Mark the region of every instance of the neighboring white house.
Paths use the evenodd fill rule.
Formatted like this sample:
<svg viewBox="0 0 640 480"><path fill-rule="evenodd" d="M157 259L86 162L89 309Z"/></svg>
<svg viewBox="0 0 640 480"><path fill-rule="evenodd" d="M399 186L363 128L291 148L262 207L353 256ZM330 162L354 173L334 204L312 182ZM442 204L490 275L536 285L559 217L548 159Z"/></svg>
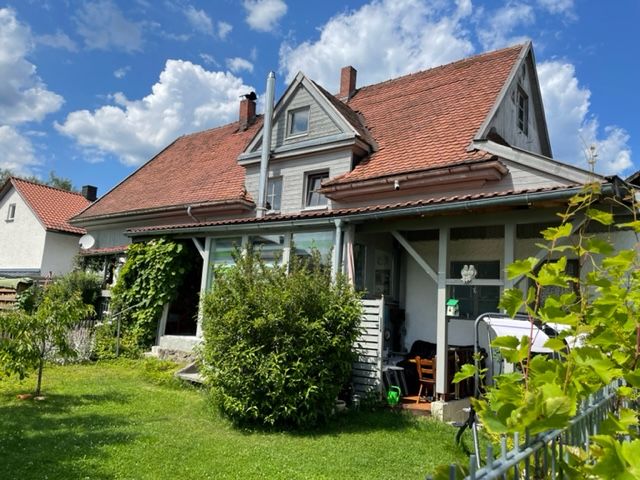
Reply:
<svg viewBox="0 0 640 480"><path fill-rule="evenodd" d="M25 276L38 277L62 275L72 270L74 258L79 252L79 238L86 233L85 229L68 223L68 219L76 215L92 203L82 194L63 190L12 177L7 180L0 188L0 276ZM95 198L95 187L84 187L83 190L87 196Z"/></svg>

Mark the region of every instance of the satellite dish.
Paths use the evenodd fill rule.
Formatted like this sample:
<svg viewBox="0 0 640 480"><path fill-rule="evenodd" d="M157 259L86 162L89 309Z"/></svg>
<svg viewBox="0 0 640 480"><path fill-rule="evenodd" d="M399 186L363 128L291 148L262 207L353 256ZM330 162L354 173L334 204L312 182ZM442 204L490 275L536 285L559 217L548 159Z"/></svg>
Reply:
<svg viewBox="0 0 640 480"><path fill-rule="evenodd" d="M95 245L95 239L92 235L88 234L84 234L79 240L79 244L81 249L83 250L87 250L91 248Z"/></svg>

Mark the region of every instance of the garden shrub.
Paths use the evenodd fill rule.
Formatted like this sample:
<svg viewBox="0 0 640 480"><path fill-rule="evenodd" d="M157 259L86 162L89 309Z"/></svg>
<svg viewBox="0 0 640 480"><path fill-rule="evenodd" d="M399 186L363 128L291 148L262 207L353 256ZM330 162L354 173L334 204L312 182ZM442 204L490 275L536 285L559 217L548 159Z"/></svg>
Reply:
<svg viewBox="0 0 640 480"><path fill-rule="evenodd" d="M214 399L221 411L237 423L284 427L309 427L323 422L331 415L337 394L350 377L354 343L360 330L361 302L352 287L341 277L332 283L329 271L321 266L320 256L316 251L310 260L300 261L293 257L287 273L286 267L265 265L259 258L259 253L250 250L244 255L235 254L236 266L216 270L213 288L204 299L204 343L201 350L202 370L212 390Z"/></svg>

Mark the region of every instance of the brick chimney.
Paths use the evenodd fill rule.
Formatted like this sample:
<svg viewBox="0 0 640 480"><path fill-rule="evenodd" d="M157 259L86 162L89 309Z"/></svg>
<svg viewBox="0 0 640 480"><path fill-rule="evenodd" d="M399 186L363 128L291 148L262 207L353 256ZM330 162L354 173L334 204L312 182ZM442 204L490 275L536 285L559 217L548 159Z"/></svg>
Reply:
<svg viewBox="0 0 640 480"><path fill-rule="evenodd" d="M342 68L341 72L340 83L340 91L338 97L343 100L348 100L355 92L356 88L356 84L357 70L351 66L347 66Z"/></svg>
<svg viewBox="0 0 640 480"><path fill-rule="evenodd" d="M84 185L82 188L82 196L86 198L88 201L93 202L97 199L97 187L90 185Z"/></svg>
<svg viewBox="0 0 640 480"><path fill-rule="evenodd" d="M241 129L245 130L254 122L256 115L256 103L255 101L256 97L254 92L252 92L244 96L240 103L239 116L239 121Z"/></svg>

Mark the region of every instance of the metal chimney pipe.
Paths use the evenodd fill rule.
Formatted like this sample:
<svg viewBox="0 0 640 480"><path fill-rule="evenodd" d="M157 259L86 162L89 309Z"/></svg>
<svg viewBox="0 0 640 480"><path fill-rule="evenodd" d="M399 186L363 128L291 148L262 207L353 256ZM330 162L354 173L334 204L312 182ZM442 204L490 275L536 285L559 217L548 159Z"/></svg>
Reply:
<svg viewBox="0 0 640 480"><path fill-rule="evenodd" d="M256 210L256 214L257 218L262 218L266 210L267 180L269 159L271 151L272 122L274 106L275 84L275 74L272 70L268 75L267 79L266 94L265 109L263 127L262 150L260 166L259 188L258 203Z"/></svg>

